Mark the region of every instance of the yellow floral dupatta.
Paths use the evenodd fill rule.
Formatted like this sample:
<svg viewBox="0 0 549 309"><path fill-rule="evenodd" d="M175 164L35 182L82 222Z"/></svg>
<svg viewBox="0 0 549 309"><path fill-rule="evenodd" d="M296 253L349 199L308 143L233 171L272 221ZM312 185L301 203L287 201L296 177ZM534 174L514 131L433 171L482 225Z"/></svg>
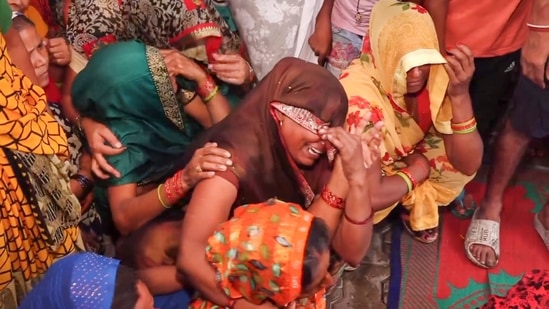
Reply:
<svg viewBox="0 0 549 309"><path fill-rule="evenodd" d="M346 124L348 128L358 125L368 111L372 111L371 122L384 121L383 140L381 147L382 165L385 175L393 175L397 169L405 166L400 160L415 151L421 151L431 160L425 149L437 149L441 161L448 166L443 144L440 134L452 134L451 125L452 112L450 102L446 95L449 79L448 75L443 66L446 61L439 51L439 46L433 22L426 10L417 4L392 0L381 0L374 6L370 21L370 29L364 39L361 58L353 61L340 77L349 99L349 108ZM414 230L433 228L438 225L438 206L450 203L461 191L463 185L441 186L430 178L405 197L402 202L411 212L411 225ZM430 103L430 110L433 126L427 136L407 111L404 96L406 92L406 74L411 68L431 64L427 87ZM375 222L382 220L395 207L390 207L376 213ZM435 165L441 166L439 161L432 163L432 176ZM417 208L413 206L418 204L426 207ZM428 138L437 134L439 138Z"/></svg>

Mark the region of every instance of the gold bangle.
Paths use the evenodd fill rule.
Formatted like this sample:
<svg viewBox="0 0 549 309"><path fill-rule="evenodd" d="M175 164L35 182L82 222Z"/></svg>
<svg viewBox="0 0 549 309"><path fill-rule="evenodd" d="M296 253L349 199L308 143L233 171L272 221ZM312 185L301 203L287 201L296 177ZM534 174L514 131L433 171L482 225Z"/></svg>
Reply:
<svg viewBox="0 0 549 309"><path fill-rule="evenodd" d="M206 97L203 99L204 103L208 103L210 101L216 96L219 91L219 87L217 86L215 86L214 90Z"/></svg>
<svg viewBox="0 0 549 309"><path fill-rule="evenodd" d="M411 179L404 173L400 171L399 171L395 173L396 176L400 176L405 182L407 186L408 190L408 194L409 193L413 190L413 184Z"/></svg>
<svg viewBox="0 0 549 309"><path fill-rule="evenodd" d="M161 194L161 188L163 185L164 184L160 184L159 186L158 184L157 191L157 196L160 203L164 208L168 209L172 208L166 204L165 203L162 199Z"/></svg>

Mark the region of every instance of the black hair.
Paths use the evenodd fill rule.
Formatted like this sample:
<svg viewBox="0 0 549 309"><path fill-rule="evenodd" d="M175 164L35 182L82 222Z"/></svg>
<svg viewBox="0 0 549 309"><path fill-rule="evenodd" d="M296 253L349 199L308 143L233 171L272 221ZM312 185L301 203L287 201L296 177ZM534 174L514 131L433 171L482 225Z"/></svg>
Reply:
<svg viewBox="0 0 549 309"><path fill-rule="evenodd" d="M12 26L19 32L27 28L28 27L32 27L34 29L35 25L29 18L22 14L19 14L12 18Z"/></svg>
<svg viewBox="0 0 549 309"><path fill-rule="evenodd" d="M123 265L119 265L116 274L115 285L113 299L110 309L134 309L138 299L139 295L137 289L137 284L139 280L137 274L133 269Z"/></svg>
<svg viewBox="0 0 549 309"><path fill-rule="evenodd" d="M329 231L327 226L323 219L315 217L312 221L307 240L304 258L302 279L301 284L302 290L306 288L313 283L313 279L314 275L317 271L318 265L320 264L319 257L330 248L329 237Z"/></svg>

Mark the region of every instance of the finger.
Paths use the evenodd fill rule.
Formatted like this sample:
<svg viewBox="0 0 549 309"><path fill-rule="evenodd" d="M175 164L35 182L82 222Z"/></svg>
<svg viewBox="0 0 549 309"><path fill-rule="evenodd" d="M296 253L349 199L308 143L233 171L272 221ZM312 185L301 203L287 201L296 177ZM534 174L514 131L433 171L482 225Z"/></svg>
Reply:
<svg viewBox="0 0 549 309"><path fill-rule="evenodd" d="M231 156L230 152L224 149L215 147L206 147L204 150L204 155L208 155L219 157L225 158L224 159L226 162L228 157L229 159ZM231 165L231 163L228 164Z"/></svg>
<svg viewBox="0 0 549 309"><path fill-rule="evenodd" d="M531 65L531 74L533 77L534 82L542 88L545 88L545 63L536 63L538 64Z"/></svg>
<svg viewBox="0 0 549 309"><path fill-rule="evenodd" d="M210 70L219 74L223 73L228 74L236 72L241 73L242 71L242 65L238 63L232 63L228 64L224 63L213 63L215 64L210 64L208 67Z"/></svg>
<svg viewBox="0 0 549 309"><path fill-rule="evenodd" d="M232 64L232 65L240 63L243 59L240 55L236 54L221 54L215 53L214 52L213 57L216 62L216 64L224 64L222 63L228 64Z"/></svg>
<svg viewBox="0 0 549 309"><path fill-rule="evenodd" d="M120 172L110 165L103 155L98 154L94 154L94 158L96 162L99 167L103 172L111 175L117 178L120 178L121 176Z"/></svg>
<svg viewBox="0 0 549 309"><path fill-rule="evenodd" d="M474 56L472 51L466 45L459 43L458 42L457 47L462 53L463 53L467 60L469 64L470 65L474 65Z"/></svg>
<svg viewBox="0 0 549 309"><path fill-rule="evenodd" d="M102 171L95 160L93 160L91 164L91 170L95 176L101 179L108 179L110 176Z"/></svg>
<svg viewBox="0 0 549 309"><path fill-rule="evenodd" d="M97 143L99 144L90 144L92 151L92 152L103 155L107 155L111 156L113 155L117 155L125 151L127 147L115 148L110 146L110 145L105 144L101 144Z"/></svg>
<svg viewBox="0 0 549 309"><path fill-rule="evenodd" d="M114 148L123 148L123 145L110 129L105 129L100 132L99 133L100 136L110 145Z"/></svg>
<svg viewBox="0 0 549 309"><path fill-rule="evenodd" d="M464 61L466 62L467 60L460 58L454 54L450 54L446 58L448 62L453 68L457 76L461 72L466 70L467 64L462 62ZM465 56L461 53L460 51L460 55L463 56Z"/></svg>
<svg viewBox="0 0 549 309"><path fill-rule="evenodd" d="M453 68L447 63L443 65L446 71L449 76L450 81L457 81L456 73L455 73Z"/></svg>
<svg viewBox="0 0 549 309"><path fill-rule="evenodd" d="M52 48L55 48L62 47L67 44L64 38L50 38L52 39L48 39L48 46Z"/></svg>
<svg viewBox="0 0 549 309"><path fill-rule="evenodd" d="M219 145L215 142L206 142L208 143L204 144L203 148L213 147L217 147Z"/></svg>
<svg viewBox="0 0 549 309"><path fill-rule="evenodd" d="M351 127L351 128L349 131L350 134L356 135L360 135L364 133L365 131L365 129L369 123L370 116L369 118L368 116L368 120L364 118L362 118L356 126ZM371 114L370 112L369 114Z"/></svg>
<svg viewBox="0 0 549 309"><path fill-rule="evenodd" d="M211 159L213 160L203 161L204 162L200 163L200 167L202 171L206 171L223 172L227 170L227 165L226 165L222 162L216 163L218 162L214 162L215 160Z"/></svg>
<svg viewBox="0 0 549 309"><path fill-rule="evenodd" d="M322 66L324 66L326 61L326 54L324 53L319 53L318 56L318 64Z"/></svg>

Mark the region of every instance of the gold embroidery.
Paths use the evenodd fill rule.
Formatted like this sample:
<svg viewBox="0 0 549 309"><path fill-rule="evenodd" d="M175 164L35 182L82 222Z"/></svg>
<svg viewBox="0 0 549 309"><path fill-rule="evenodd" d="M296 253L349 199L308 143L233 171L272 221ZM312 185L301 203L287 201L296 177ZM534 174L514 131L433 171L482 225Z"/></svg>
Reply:
<svg viewBox="0 0 549 309"><path fill-rule="evenodd" d="M176 94L170 81L169 74L165 64L163 56L159 52L159 50L153 47L146 46L146 54L148 66L158 95L161 101L166 117L182 131L184 128L184 122L181 108L179 105Z"/></svg>

